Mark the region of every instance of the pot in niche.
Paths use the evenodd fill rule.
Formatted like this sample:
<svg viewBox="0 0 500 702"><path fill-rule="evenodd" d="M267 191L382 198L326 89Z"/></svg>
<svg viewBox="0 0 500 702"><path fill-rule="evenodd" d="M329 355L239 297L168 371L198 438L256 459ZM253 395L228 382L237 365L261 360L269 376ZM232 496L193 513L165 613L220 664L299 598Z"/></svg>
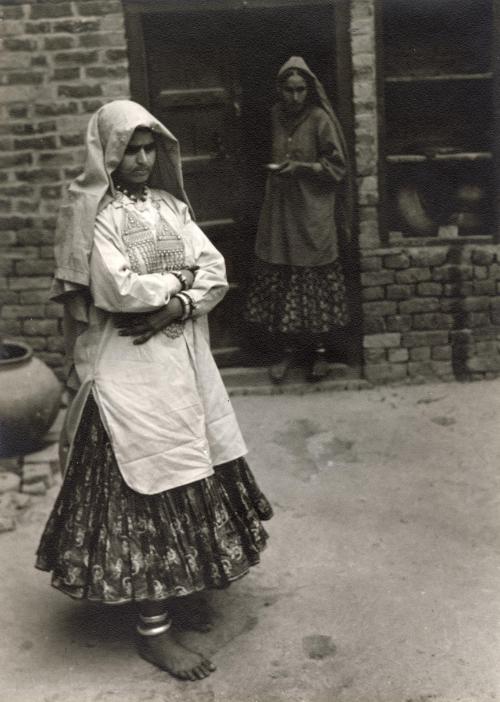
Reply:
<svg viewBox="0 0 500 702"><path fill-rule="evenodd" d="M30 346L20 341L4 341L0 346L0 457L21 455L35 450L41 446L42 439L56 418L61 404L62 388L53 371L42 361L34 356Z"/></svg>

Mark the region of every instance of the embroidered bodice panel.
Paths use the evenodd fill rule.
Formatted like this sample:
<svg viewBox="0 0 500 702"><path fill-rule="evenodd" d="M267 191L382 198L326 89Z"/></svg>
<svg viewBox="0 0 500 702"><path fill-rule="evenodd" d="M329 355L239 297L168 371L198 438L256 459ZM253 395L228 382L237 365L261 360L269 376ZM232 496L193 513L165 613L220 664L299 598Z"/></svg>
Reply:
<svg viewBox="0 0 500 702"><path fill-rule="evenodd" d="M183 240L173 227L161 214L159 200L153 199L148 203L127 206L123 203L122 237L132 272L141 274L165 273L171 271L178 271L185 267L185 248ZM161 331L170 338L177 338L183 333L185 321L175 321ZM121 193L119 199L128 200ZM141 211L145 213L142 217Z"/></svg>
<svg viewBox="0 0 500 702"><path fill-rule="evenodd" d="M136 207L123 207L122 237L130 263L131 270L139 274L147 274L177 271L185 267L185 248L181 237L161 215L158 201L152 201L158 212L155 225L151 224L140 212Z"/></svg>

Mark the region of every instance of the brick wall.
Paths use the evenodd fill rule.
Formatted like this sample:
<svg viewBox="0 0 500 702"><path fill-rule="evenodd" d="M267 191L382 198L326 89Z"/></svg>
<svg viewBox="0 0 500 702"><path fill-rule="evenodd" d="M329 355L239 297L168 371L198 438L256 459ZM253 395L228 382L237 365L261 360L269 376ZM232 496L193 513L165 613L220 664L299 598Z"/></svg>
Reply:
<svg viewBox="0 0 500 702"><path fill-rule="evenodd" d="M2 0L0 28L0 306L0 331L5 335L26 340L49 365L58 367L61 362L60 306L48 303L47 294L53 270L53 238L56 214L64 188L81 170L83 155L83 135L90 114L109 99L129 96L128 70L122 4L116 0L35 1Z"/></svg>
<svg viewBox="0 0 500 702"><path fill-rule="evenodd" d="M130 96L122 6L120 0L40 0L36 1L2 0L0 30L0 306L0 332L29 342L41 358L57 369L61 363L60 307L46 302L53 268L53 236L56 214L65 185L81 170L84 130L91 112L109 99ZM377 98L375 0L351 0L351 39L355 136L355 166L358 201L365 372L369 381L380 382L461 377L487 377L500 372L498 343L500 327L500 303L496 300L500 288L500 251L497 247L452 243L427 246L400 241L383 248L379 226L379 122Z"/></svg>
<svg viewBox="0 0 500 702"><path fill-rule="evenodd" d="M379 126L378 121L375 58L376 47L375 40L375 25L374 0L351 0L351 45L353 72L353 99L355 142L355 169L358 200L359 230L359 242L362 250L380 246L378 224L378 132Z"/></svg>
<svg viewBox="0 0 500 702"><path fill-rule="evenodd" d="M379 161L376 60L376 29L375 0L351 0L351 45L354 74L353 81L359 222L364 371L366 378L374 383L482 378L497 375L500 371L500 248L489 245L465 245L458 241L440 245L437 241L411 246L403 239L382 249L382 233L379 229Z"/></svg>
<svg viewBox="0 0 500 702"><path fill-rule="evenodd" d="M364 338L365 376L373 382L401 381L407 379L418 381L433 377L442 380L491 377L500 371L500 347L498 337L500 326L500 248L490 246L465 246L460 244L428 247L397 247L372 250L362 258L362 289L365 333Z"/></svg>

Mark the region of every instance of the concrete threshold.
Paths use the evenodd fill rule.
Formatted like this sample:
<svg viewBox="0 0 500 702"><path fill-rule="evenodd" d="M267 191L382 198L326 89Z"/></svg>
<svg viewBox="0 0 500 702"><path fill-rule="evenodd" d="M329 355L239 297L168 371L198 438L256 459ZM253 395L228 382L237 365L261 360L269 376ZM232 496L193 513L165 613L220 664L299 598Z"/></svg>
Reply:
<svg viewBox="0 0 500 702"><path fill-rule="evenodd" d="M221 374L230 396L255 395L278 395L287 394L300 395L318 392L348 390L358 390L371 387L369 383L361 377L361 368L339 363L331 363L330 368L330 373L327 378L320 382L311 383L306 380L306 369L302 367L295 367L289 371L286 381L280 384L275 384L270 380L267 367L245 367L225 368L221 369Z"/></svg>

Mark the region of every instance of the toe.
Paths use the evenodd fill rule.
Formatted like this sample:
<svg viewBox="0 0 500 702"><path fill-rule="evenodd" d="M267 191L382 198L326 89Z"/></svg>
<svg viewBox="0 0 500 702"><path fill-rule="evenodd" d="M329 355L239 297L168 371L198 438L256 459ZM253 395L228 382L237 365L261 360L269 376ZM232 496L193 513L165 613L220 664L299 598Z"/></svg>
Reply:
<svg viewBox="0 0 500 702"><path fill-rule="evenodd" d="M196 676L199 680L203 679L207 677L209 673L204 669L203 665L199 665L194 671Z"/></svg>
<svg viewBox="0 0 500 702"><path fill-rule="evenodd" d="M204 677L208 676L212 672L212 668L205 662L203 662L200 666L204 673Z"/></svg>

